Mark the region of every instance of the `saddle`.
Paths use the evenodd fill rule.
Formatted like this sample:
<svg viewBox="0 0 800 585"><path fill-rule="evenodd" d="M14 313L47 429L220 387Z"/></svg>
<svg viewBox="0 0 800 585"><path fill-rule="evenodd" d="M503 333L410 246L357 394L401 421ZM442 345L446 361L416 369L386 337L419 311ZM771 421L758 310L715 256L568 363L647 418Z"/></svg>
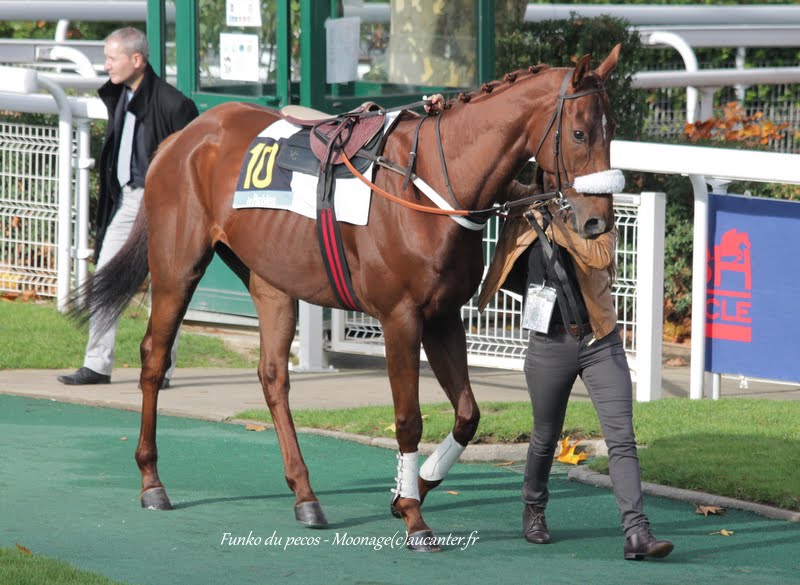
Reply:
<svg viewBox="0 0 800 585"><path fill-rule="evenodd" d="M366 102L358 108L342 115L328 115L317 110L293 105L282 108L281 113L287 121L303 128L289 138L284 148L279 152L276 162L279 166L288 170L317 175L324 173L326 165L330 165L335 178L352 177L351 173L343 164L343 152L359 172L364 172L373 161L380 146L385 117L383 110L374 102ZM358 156L361 151L367 156Z"/></svg>

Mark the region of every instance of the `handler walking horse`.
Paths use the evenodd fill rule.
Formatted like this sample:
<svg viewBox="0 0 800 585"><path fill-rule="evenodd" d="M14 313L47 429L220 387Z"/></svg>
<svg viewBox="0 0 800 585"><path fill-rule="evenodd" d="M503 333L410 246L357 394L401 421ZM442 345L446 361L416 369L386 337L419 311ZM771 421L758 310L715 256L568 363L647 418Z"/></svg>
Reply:
<svg viewBox="0 0 800 585"><path fill-rule="evenodd" d="M141 346L142 419L136 459L142 475L141 503L143 507L164 510L172 507L157 470L156 421L158 391L168 365L169 351L195 288L216 251L238 275L250 291L259 317L261 349L258 373L275 426L284 461L286 481L296 496L295 515L300 524L322 528L328 523L311 485L289 408L288 358L296 327L296 299L336 309L345 306L329 282L317 240L316 221L284 210L231 208L242 160L256 133L282 117L277 111L242 103L228 103L209 110L161 145L147 175L144 204L128 242L113 261L95 275L84 292L84 311L108 318L120 313L151 272L152 312ZM475 293L483 274L481 225L468 229L444 215L430 215L373 195L368 226L339 226L353 291L362 310L381 322L394 407L399 462L391 510L406 521L409 549L438 551L433 533L421 515L421 504L429 490L438 485L476 432L480 414L468 378L465 332L459 310ZM516 72L460 98L428 125L417 115L403 115L386 139L382 160L404 164L413 148L417 152L414 168L395 172L380 165L375 174L376 188L440 214L403 175L423 177L435 191L456 197L450 204L463 219L485 217L495 202L503 201L513 179L532 156L571 204L572 229L587 238L613 228L612 200L608 191L589 195L567 188L577 180L588 186L597 173L609 173L612 116L603 83L618 61L619 46L592 72L587 54L574 69L538 66ZM417 455L422 429L418 392L421 345L456 414L451 434L420 469Z"/></svg>

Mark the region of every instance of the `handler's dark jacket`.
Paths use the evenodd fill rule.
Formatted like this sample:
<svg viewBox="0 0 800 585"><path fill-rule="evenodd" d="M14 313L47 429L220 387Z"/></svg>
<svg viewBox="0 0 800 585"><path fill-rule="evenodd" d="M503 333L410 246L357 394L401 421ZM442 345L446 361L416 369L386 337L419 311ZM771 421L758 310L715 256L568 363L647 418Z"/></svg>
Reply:
<svg viewBox="0 0 800 585"><path fill-rule="evenodd" d="M149 163L159 144L169 135L182 129L199 114L194 103L175 88L162 80L148 64L141 82L127 108L136 116L137 132L142 131L142 145L146 155L138 160L140 167L137 171L140 176L145 176ZM115 84L109 81L98 90L98 94L106 106L108 113L108 122L99 163L100 181L97 215L97 230L94 260L98 259L107 227L121 204L121 191L116 175L116 167L123 117L115 115L119 102L126 88L121 84Z"/></svg>

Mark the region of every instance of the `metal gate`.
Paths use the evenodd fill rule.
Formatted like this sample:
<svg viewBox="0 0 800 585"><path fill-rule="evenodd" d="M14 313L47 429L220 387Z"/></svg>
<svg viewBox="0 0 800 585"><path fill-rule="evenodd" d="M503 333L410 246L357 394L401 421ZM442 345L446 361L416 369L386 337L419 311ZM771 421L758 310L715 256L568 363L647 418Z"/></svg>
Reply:
<svg viewBox="0 0 800 585"><path fill-rule="evenodd" d="M57 292L58 193L59 185L59 132L57 127L0 122L0 232L0 291L15 291L34 290L38 296L55 297Z"/></svg>
<svg viewBox="0 0 800 585"><path fill-rule="evenodd" d="M522 300L520 295L501 290L481 314L477 309L477 295L460 310L467 337L468 360L470 365L522 370L528 335L520 327ZM626 351L633 366L636 352L636 303L638 224L641 195L622 195L615 197L616 222L619 233L617 248L617 273L613 289ZM334 310L331 316L331 351L385 356L384 342L380 323L373 318L358 312ZM487 270L496 246L500 228L499 218L493 218L484 229L484 264Z"/></svg>

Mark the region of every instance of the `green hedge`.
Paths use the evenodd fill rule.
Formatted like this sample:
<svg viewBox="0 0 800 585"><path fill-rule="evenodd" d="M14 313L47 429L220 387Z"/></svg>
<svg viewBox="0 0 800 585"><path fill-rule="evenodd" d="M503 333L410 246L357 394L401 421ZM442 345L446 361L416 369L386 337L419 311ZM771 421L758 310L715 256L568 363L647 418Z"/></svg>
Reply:
<svg viewBox="0 0 800 585"><path fill-rule="evenodd" d="M595 18L581 18L574 16L568 20L554 20L517 24L498 35L496 43L496 70L499 74L541 63L557 66L573 66L575 59L587 54L592 55L592 67L599 65L617 43L621 43L621 54L616 73L612 75L606 84L617 124L617 138L633 139L640 136L648 111L645 93L631 90L631 78L634 73L643 69L646 49L642 47L637 33L629 31L627 21L607 16Z"/></svg>

